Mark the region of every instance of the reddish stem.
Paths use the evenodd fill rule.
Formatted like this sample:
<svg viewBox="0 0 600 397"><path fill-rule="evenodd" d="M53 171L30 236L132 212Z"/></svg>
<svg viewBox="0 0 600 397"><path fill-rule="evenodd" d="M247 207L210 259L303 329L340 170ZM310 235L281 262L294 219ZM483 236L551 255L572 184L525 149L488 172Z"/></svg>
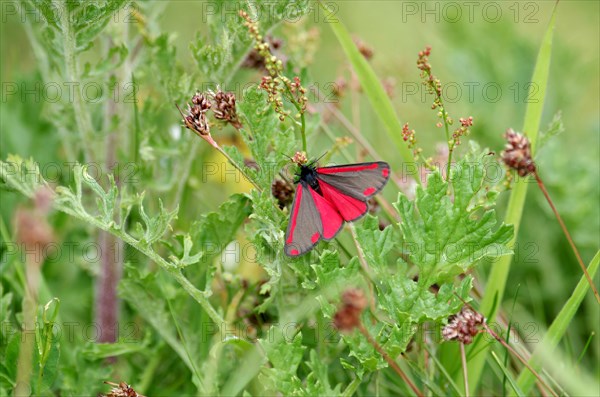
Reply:
<svg viewBox="0 0 600 397"><path fill-rule="evenodd" d="M558 397L558 395L546 384L538 373L528 364L526 360L522 358L520 354L517 352L499 336L484 322L483 326L486 332L487 332L499 342L506 348L515 356L519 359L524 366L532 372L532 373L537 379L553 396Z"/></svg>
<svg viewBox="0 0 600 397"><path fill-rule="evenodd" d="M362 323L363 322L359 322L358 328L362 334L366 337L369 342L384 358L388 363L395 371L415 393L419 397L424 397L424 395L414 384L402 370L398 365L387 353L369 333Z"/></svg>
<svg viewBox="0 0 600 397"><path fill-rule="evenodd" d="M539 187L547 200L559 223L576 257L583 272L586 277L589 284L599 304L600 302L600 296L596 288L592 279L587 270L585 265L575 244L570 234L559 213L553 203L546 188L537 172L534 172L534 175Z"/></svg>

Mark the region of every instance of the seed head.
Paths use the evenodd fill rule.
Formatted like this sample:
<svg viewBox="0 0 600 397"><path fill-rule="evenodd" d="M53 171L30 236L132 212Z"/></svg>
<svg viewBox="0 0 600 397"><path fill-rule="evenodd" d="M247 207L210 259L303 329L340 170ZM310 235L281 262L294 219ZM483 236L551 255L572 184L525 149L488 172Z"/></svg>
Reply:
<svg viewBox="0 0 600 397"><path fill-rule="evenodd" d="M362 290L353 288L352 288L345 291L342 296L342 303L334 317L334 326L341 331L349 332L359 325L361 321L360 317L362 313L367 306L367 300Z"/></svg>
<svg viewBox="0 0 600 397"><path fill-rule="evenodd" d="M505 137L507 141L505 149L501 154L502 159L507 166L517 171L518 174L523 177L536 172L536 165L532 158L530 142L526 136L509 128L505 133Z"/></svg>
<svg viewBox="0 0 600 397"><path fill-rule="evenodd" d="M442 337L447 341L456 340L464 344L469 344L473 342L473 337L479 333L480 331L479 327L485 323L485 318L479 313L474 311L467 306L463 306L460 313L450 316L448 324L442 330Z"/></svg>
<svg viewBox="0 0 600 397"><path fill-rule="evenodd" d="M214 104L212 108L216 119L223 120L232 124L236 129L240 129L242 126L239 120L236 110L236 99L234 93L230 92L224 92L220 90L215 94L213 96L214 100Z"/></svg>
<svg viewBox="0 0 600 397"><path fill-rule="evenodd" d="M294 190L292 186L288 183L280 179L276 179L271 186L271 190L272 194L277 200L280 208L284 209L284 207L292 202L293 198Z"/></svg>
<svg viewBox="0 0 600 397"><path fill-rule="evenodd" d="M374 53L372 48L364 42L364 41L357 37L353 37L355 38L353 40L358 49L361 54L365 59L369 60L373 57Z"/></svg>
<svg viewBox="0 0 600 397"><path fill-rule="evenodd" d="M99 396L104 397L144 397L139 394L129 385L125 382L122 381L117 384L112 382L105 381L104 383L113 386L111 390L108 394Z"/></svg>
<svg viewBox="0 0 600 397"><path fill-rule="evenodd" d="M210 101L206 98L204 94L197 93L191 98L192 105L188 105L186 114L182 113L184 125L189 129L196 132L200 135L210 135L210 128L206 114L206 113L211 107Z"/></svg>

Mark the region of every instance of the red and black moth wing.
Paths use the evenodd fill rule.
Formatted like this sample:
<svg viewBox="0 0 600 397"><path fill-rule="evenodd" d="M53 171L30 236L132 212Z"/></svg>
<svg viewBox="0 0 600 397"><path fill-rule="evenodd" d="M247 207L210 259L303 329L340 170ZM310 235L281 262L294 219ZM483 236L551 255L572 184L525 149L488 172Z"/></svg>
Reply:
<svg viewBox="0 0 600 397"><path fill-rule="evenodd" d="M308 182L309 177L300 177L292 206L291 218L287 228L284 251L289 256L299 256L309 251L317 244L320 239L329 240L333 239L342 228L344 221L353 221L365 215L368 210L367 200L381 190L389 179L389 165L384 162L372 162L315 168L308 166L302 166L305 171L316 179L318 187Z"/></svg>
<svg viewBox="0 0 600 397"><path fill-rule="evenodd" d="M385 162L371 162L367 163L361 163L317 168L316 171L319 185L324 197L334 204L343 217L345 221L353 221L365 215L368 210L367 200L383 189L390 176L390 170L389 165Z"/></svg>
<svg viewBox="0 0 600 397"><path fill-rule="evenodd" d="M343 224L343 220L341 216L333 205L320 195L304 181L300 181L297 188L292 206L292 211L286 234L285 246L284 251L289 256L299 256L311 250L318 242L322 238L326 240L332 239L341 229Z"/></svg>

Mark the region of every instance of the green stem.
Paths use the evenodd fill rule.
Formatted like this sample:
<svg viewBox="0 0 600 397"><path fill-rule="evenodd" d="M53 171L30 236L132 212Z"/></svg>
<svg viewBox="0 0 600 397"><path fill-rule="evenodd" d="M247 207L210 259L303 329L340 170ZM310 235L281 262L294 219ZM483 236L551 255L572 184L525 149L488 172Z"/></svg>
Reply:
<svg viewBox="0 0 600 397"><path fill-rule="evenodd" d="M349 397L353 396L358 388L362 382L362 379L357 376L352 380L352 381L341 394L342 397Z"/></svg>
<svg viewBox="0 0 600 397"><path fill-rule="evenodd" d="M307 155L308 158L307 145L306 134L305 130L306 126L305 119L305 115L303 110L299 103L297 102L288 85L284 83L285 88L287 93L288 99L293 105L298 113L300 114L301 124L301 134L303 150Z"/></svg>
<svg viewBox="0 0 600 397"><path fill-rule="evenodd" d="M63 47L65 62L66 74L69 84L74 84L76 88L72 90L73 96L73 104L75 120L81 137L85 160L90 163L94 159L92 147L93 137L93 129L90 116L85 108L79 85L80 75L76 54L76 38L71 23L71 16L65 1L61 1L57 3L59 13L61 17L61 22L63 37Z"/></svg>
<svg viewBox="0 0 600 397"><path fill-rule="evenodd" d="M116 228L111 224L105 223L86 212L83 207L75 209L63 205L55 200L54 204L55 208L84 222L101 230L103 230L120 239L125 243L131 246L149 258L166 271L172 275L175 279L207 313L212 320L217 324L224 324L225 320L217 313L210 303L207 296L201 291L196 288L188 279L184 277L179 267L165 259L152 249L151 245L142 243L137 240L120 228ZM8 185L14 188L27 197L33 197L34 192L23 189L24 188L12 179L15 177L3 172L0 177Z"/></svg>
<svg viewBox="0 0 600 397"><path fill-rule="evenodd" d="M305 117L304 112L301 112L301 130L302 142L303 150L307 155L308 157L307 147L307 142L305 128Z"/></svg>

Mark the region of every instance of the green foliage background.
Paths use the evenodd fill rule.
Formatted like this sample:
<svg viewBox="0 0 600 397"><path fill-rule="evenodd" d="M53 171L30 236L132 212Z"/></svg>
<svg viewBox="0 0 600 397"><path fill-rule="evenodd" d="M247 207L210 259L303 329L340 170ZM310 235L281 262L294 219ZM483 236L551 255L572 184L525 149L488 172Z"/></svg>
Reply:
<svg viewBox="0 0 600 397"><path fill-rule="evenodd" d="M196 90L219 84L227 91L260 80L261 74L238 66L253 45L235 13L236 2L96 2L82 14L79 2L60 3L56 19L48 15L57 7L46 1L14 3L2 1L0 157L34 158L53 187L59 185L57 209L48 217L57 241L78 243L73 261L59 257L43 263L39 321L45 304L55 297L60 298L56 324L77 324L72 338L41 329L40 336L49 336L46 381L36 385L39 394L93 395L105 389L102 380L125 380L145 395L263 393L290 395L409 394L409 390L360 334L340 335L330 325L342 288L352 284L369 291L369 278L363 275L350 232L343 232L339 243L352 251L350 256L323 243L312 255L293 262L282 256L282 234L288 217L275 206L269 191L273 174L248 172L264 191L258 192L240 177L212 177L206 164L225 165L225 158L181 127L173 102L184 104ZM476 6L472 23L465 13L456 23L424 13L421 2L356 1L333 2L338 20L375 50L371 65L379 77L396 81L392 102L401 123L409 122L427 156L445 139L430 108L432 97L423 98L415 62L418 51L431 44L433 70L446 86L460 88L461 97L445 103L451 115L475 117L471 137L479 146L462 145L460 159L483 166L482 147L500 153L506 128L523 126L528 88L538 49L552 12L554 2L498 3L503 17L492 24ZM408 243L442 242L449 221L461 225L456 235L485 248L496 244L504 255L511 227L494 225L503 215L507 193L498 195L497 215L458 174L452 202L445 195L448 187L437 173L414 201L391 184L382 193L406 222L379 231L378 219L368 216L354 229L371 269L379 316L366 312L363 322L392 357L406 351L413 332L402 328L426 323L437 328L462 305L453 292L468 300L473 280L484 285L493 258L445 264L427 256L402 256ZM559 110L566 132L550 140L536 155L540 173L587 264L600 246L599 120L600 58L594 40L600 35L599 3L573 0L558 7L546 101L542 124L544 130ZM531 184L502 307L532 351L572 292L582 273L542 194ZM281 52L302 73L303 83L326 91L339 75L349 78L350 65L323 12L315 3L297 2L305 15L300 23L284 23L263 14L260 27L285 40ZM43 181L5 178L1 193L2 238L0 319L3 323L0 386L6 392L14 386L19 337L13 330L22 321L23 257L7 250L16 233L11 222L17 207L30 205L24 196ZM213 128L213 135L240 164L250 156L264 169L277 170L286 165L285 157L301 147L292 123L279 123L261 91L250 89L237 105L245 130ZM99 264L86 260L80 248L95 241L101 228L126 241L124 277L120 284L122 339L114 345L98 345L81 331L94 321L94 281ZM599 370L600 346L597 336L600 320L593 296L588 293L553 357L585 381ZM453 382L459 375L457 348L435 345L432 355L439 365L425 364L423 342L416 341L400 365L434 394L461 394ZM363 93L349 93L340 106L380 156L400 172L404 164L385 132L385 127ZM21 92L39 82L63 84L70 81L95 82L106 88L117 82L119 100L112 104L108 95L95 103L68 100L52 101ZM106 174L97 182L67 162L104 163L111 133L118 141L120 203ZM246 245L250 240L265 260L231 270L220 262L220 252L201 251L197 247L222 246L235 239ZM309 147L312 157L333 146L332 140L319 127L322 114L308 115ZM477 390L502 394L508 386L496 363L490 357ZM261 339L258 350L252 337L234 337L214 326L215 315ZM499 85L503 92L497 101L486 99L481 89L487 82ZM64 45L61 15L69 14L73 48ZM355 161L355 144L330 159L340 163ZM223 19L206 14L212 6L230 9ZM319 29L319 42L301 41L314 25ZM339 138L348 134L338 123L330 123L330 131ZM8 12L13 6L36 7L37 13ZM59 164L58 177L48 178L48 164ZM285 336L277 325L298 324ZM453 276L474 267L472 275L460 280ZM434 282L443 286L436 296L427 289ZM69 69L69 57L76 57L80 70ZM8 95L8 85L19 88L18 95ZM115 11L125 23L111 23ZM420 94L410 95L407 89L417 86ZM597 380L578 387L597 388ZM274 9L296 2L278 1ZM478 221L478 234L467 237ZM516 379L519 371L505 364Z"/></svg>

